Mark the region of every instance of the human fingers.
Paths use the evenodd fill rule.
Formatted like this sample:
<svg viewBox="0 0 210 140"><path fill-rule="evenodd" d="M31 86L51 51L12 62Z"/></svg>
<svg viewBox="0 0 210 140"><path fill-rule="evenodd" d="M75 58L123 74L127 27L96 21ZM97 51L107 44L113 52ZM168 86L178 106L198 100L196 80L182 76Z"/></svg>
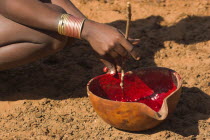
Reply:
<svg viewBox="0 0 210 140"><path fill-rule="evenodd" d="M123 64L125 60L126 59L123 58L115 60L117 61L116 64L116 68L117 72L121 72L123 65Z"/></svg>
<svg viewBox="0 0 210 140"><path fill-rule="evenodd" d="M121 70L122 65L122 61L124 61L124 57L123 57L118 53L114 50L113 50L108 53L110 53L110 57L111 55L115 63L115 68L117 72L120 72Z"/></svg>
<svg viewBox="0 0 210 140"><path fill-rule="evenodd" d="M108 68L104 68L104 72L105 70L108 74L115 75L116 73L116 67L114 63L115 63L113 59L108 57L109 56L105 56L101 58L100 59L100 60L105 66L106 67Z"/></svg>
<svg viewBox="0 0 210 140"><path fill-rule="evenodd" d="M122 68L121 66L117 65L116 66L117 72L121 72ZM107 73L109 70L106 66L103 68L103 72Z"/></svg>
<svg viewBox="0 0 210 140"><path fill-rule="evenodd" d="M108 53L112 58L115 62L115 59L119 58L120 57L121 57L118 52L117 52L113 49L108 52ZM111 59L111 58L110 57L110 59Z"/></svg>
<svg viewBox="0 0 210 140"><path fill-rule="evenodd" d="M135 46L135 47L132 51L136 53L139 57L140 60L140 56L141 52L140 54L141 48L140 43L140 39L130 39L128 40L132 43L131 44Z"/></svg>
<svg viewBox="0 0 210 140"><path fill-rule="evenodd" d="M128 51L123 47L121 46L123 45L118 44L120 45L117 45L114 49L114 51L118 53L120 56L124 58L127 57L128 53Z"/></svg>
<svg viewBox="0 0 210 140"><path fill-rule="evenodd" d="M139 60L140 58L140 56L138 55L140 55L139 51L140 51L137 47L133 46L130 42L125 39L121 39L121 41L120 41L122 46L128 51L135 60Z"/></svg>
<svg viewBox="0 0 210 140"><path fill-rule="evenodd" d="M118 29L118 31L122 34L121 38L122 42L121 44L122 44L121 46L124 44L123 48L126 48L123 50L127 50L126 55L128 55L128 51L134 59L139 60L140 60L140 55L139 57L140 53L140 49L136 47L139 47L140 39L136 39L128 38L129 41L128 42L125 38L124 39L125 35L122 31ZM121 50L118 48L115 49L119 52ZM123 39L122 37L123 35ZM118 49L120 50L117 50Z"/></svg>

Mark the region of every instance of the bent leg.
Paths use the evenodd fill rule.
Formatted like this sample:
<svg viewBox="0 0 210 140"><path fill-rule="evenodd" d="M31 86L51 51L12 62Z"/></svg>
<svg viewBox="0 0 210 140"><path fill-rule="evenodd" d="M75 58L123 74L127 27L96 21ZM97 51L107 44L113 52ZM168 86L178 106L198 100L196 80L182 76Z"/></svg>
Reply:
<svg viewBox="0 0 210 140"><path fill-rule="evenodd" d="M45 56L47 56L54 53L59 50L49 48L51 47L50 46L50 44L41 44L29 43L26 42L22 43L17 43L5 46L0 48L0 70L4 70L7 69L12 68L23 65L23 64L27 64L34 61L39 59ZM60 46L56 46L56 47L60 47L64 45L58 45Z"/></svg>
<svg viewBox="0 0 210 140"><path fill-rule="evenodd" d="M3 70L19 66L25 64L29 63L45 56L47 56L52 54L58 51L64 47L66 45L67 41L67 37L61 36L56 33L34 29L28 27L17 23L10 20L0 15L0 26L1 24L0 33L0 70Z"/></svg>

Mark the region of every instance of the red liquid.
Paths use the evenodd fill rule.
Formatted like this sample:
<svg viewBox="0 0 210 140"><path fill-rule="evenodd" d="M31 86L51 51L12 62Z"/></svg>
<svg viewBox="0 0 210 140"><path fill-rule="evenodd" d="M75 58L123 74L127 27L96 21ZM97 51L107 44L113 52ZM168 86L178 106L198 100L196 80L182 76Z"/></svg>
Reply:
<svg viewBox="0 0 210 140"><path fill-rule="evenodd" d="M172 79L172 74L170 71L165 73L157 71L147 71L143 73L145 74L140 75L132 74L126 74L124 78L124 93L122 90L120 86L120 77L116 76L115 77L108 74L107 74L100 76L91 83L90 87L90 91L96 95L103 98L112 100L116 101L129 102L137 102L144 103L155 111L158 112L160 109L162 105L164 99L177 88Z"/></svg>

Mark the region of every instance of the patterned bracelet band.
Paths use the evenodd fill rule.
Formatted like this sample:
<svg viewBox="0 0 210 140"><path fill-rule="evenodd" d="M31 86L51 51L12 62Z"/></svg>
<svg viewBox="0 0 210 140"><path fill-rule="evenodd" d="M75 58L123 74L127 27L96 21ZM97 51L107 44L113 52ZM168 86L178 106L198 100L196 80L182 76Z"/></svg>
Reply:
<svg viewBox="0 0 210 140"><path fill-rule="evenodd" d="M84 18L85 19L78 18L68 14L62 14L59 21L58 26L58 32L59 34L67 36L76 38L81 39L81 34L84 23L86 19Z"/></svg>

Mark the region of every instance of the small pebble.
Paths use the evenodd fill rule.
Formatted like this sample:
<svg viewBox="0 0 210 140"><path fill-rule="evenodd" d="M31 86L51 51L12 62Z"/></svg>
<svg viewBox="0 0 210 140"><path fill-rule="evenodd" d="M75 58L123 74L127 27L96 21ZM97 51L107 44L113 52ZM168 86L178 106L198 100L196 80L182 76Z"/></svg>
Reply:
<svg viewBox="0 0 210 140"><path fill-rule="evenodd" d="M40 113L36 113L35 116L37 118L41 118L42 116L42 114Z"/></svg>

